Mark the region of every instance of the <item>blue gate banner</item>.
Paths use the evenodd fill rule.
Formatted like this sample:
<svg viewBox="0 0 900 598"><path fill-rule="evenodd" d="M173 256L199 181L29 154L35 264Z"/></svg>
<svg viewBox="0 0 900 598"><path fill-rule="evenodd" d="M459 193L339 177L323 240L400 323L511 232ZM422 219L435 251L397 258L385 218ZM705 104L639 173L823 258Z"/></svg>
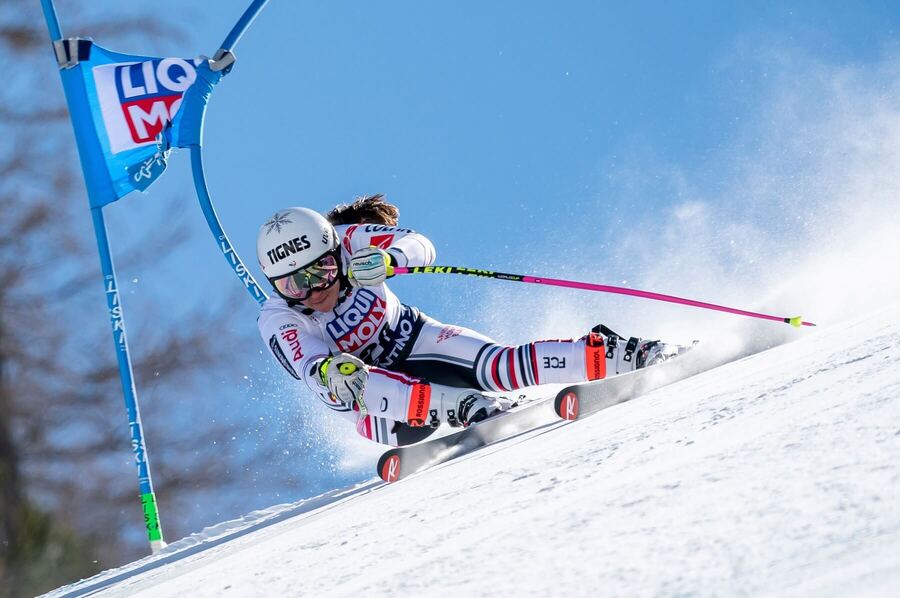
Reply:
<svg viewBox="0 0 900 598"><path fill-rule="evenodd" d="M196 80L198 67L208 70L207 59L157 58L115 53L92 43L88 58L61 72L74 127L91 206L100 207L116 200L134 190L145 191L165 170L169 149L167 128L179 112L184 94Z"/></svg>

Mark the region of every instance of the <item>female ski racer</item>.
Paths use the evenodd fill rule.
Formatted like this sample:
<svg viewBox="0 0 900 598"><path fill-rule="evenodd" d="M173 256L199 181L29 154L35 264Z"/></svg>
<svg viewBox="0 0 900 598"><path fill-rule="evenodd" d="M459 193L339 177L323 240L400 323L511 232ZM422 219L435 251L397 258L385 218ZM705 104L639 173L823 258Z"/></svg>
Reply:
<svg viewBox="0 0 900 598"><path fill-rule="evenodd" d="M481 391L503 393L538 384L592 381L653 365L678 354L684 347L636 338L623 339L602 325L580 339L536 341L516 346L502 345L471 329L440 322L401 302L385 284L394 267L430 266L436 258L433 243L417 232L396 226L398 210L378 195L360 198L351 205L338 206L325 217L312 210L298 207L280 210L264 223L257 236L257 255L261 268L277 293L262 305L258 321L260 333L275 358L292 376L303 381L331 409L354 421L358 432L365 437L392 446L414 443L431 434L441 423L463 427L509 408L513 401Z"/></svg>

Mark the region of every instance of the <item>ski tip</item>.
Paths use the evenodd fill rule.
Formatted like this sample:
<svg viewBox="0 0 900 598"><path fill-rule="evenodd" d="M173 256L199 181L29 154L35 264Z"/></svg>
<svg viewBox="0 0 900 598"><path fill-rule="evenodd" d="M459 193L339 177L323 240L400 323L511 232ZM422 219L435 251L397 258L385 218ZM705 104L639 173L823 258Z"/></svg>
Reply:
<svg viewBox="0 0 900 598"><path fill-rule="evenodd" d="M397 455L392 455L385 460L379 472L380 477L387 483L392 483L398 480L400 475L400 457Z"/></svg>
<svg viewBox="0 0 900 598"><path fill-rule="evenodd" d="M579 400L577 394L571 391L561 397L558 409L558 413L561 418L568 421L572 421L577 419L579 411Z"/></svg>

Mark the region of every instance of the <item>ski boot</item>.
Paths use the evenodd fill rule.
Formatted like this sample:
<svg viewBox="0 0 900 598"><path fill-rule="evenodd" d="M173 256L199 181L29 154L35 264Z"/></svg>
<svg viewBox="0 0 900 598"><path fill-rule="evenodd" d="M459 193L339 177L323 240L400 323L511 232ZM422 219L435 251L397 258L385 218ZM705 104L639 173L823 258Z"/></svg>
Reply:
<svg viewBox="0 0 900 598"><path fill-rule="evenodd" d="M429 410L430 419L428 424L435 428L444 421L453 427L466 426L486 419L511 408L515 403L505 397L498 397L487 395L475 390L450 387L431 383L431 400Z"/></svg>
<svg viewBox="0 0 900 598"><path fill-rule="evenodd" d="M649 340L632 337L626 339L604 325L600 324L592 329L590 334L586 338L588 344L603 342L606 349L606 376L625 373L662 363L691 349L693 347L653 340Z"/></svg>

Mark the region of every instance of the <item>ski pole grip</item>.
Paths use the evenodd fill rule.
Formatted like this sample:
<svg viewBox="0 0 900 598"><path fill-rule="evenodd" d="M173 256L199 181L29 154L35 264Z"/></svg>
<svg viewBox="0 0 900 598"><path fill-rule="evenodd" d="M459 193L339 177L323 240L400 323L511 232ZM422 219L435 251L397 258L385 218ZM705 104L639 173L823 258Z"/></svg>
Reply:
<svg viewBox="0 0 900 598"><path fill-rule="evenodd" d="M349 363L341 363L338 368L340 373L344 375L348 375L352 374L358 370L355 364Z"/></svg>

